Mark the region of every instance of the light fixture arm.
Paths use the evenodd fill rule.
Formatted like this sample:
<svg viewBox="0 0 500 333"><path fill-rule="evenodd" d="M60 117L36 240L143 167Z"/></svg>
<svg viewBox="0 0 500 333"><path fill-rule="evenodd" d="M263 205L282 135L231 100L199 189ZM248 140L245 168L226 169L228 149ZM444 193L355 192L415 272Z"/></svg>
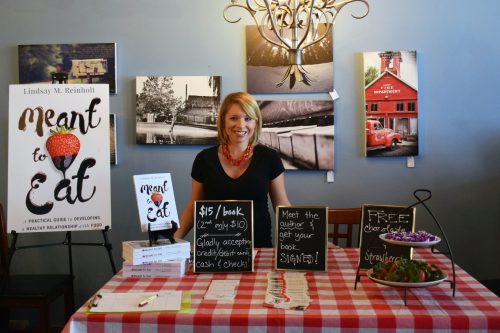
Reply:
<svg viewBox="0 0 500 333"><path fill-rule="evenodd" d="M313 1L310 1L310 5L309 10L306 10L307 18L307 25L306 23L307 28L300 41L295 47L296 49L300 49L301 46L307 38L309 34L310 30L312 24L311 23L313 13L313 9L315 5L315 0L311 0ZM301 7L305 8L306 4L305 3L301 3L298 7L294 18L295 22L294 35L298 36L298 23L297 23L299 19L298 14ZM304 48L308 46L306 45L305 44Z"/></svg>
<svg viewBox="0 0 500 333"><path fill-rule="evenodd" d="M277 5L274 9L274 12L271 12L271 7L269 1L264 1L267 13L267 15L263 16L262 20L262 24L258 28L259 32L264 39L272 44L277 46L281 48L288 49L292 47L282 36L282 34L278 32L277 21L277 12L279 8ZM265 21L270 22L272 26L272 30L277 38L282 44L278 43L274 41L268 37L266 31L264 30L266 26ZM293 12L288 7L289 13Z"/></svg>
<svg viewBox="0 0 500 333"><path fill-rule="evenodd" d="M356 19L361 19L367 16L369 12L369 5L367 1L368 0L346 0L339 2L335 2L334 0L332 1L327 1L327 5L324 7L329 8L335 8L336 12L338 13L344 6L353 2L363 2L366 7L366 11L363 15L357 16L353 14L351 14L352 17Z"/></svg>
<svg viewBox="0 0 500 333"><path fill-rule="evenodd" d="M238 0L231 0L231 4L226 5L223 11L223 18L230 23L238 23L242 17L233 20L228 17L227 13L230 8L241 8L247 11L254 21L262 38L271 44L288 52L289 67L284 79L290 75L300 75L297 80L308 84L311 82L302 66L302 54L305 49L323 40L332 30L338 12L345 6L351 3L360 2L366 6L366 10L362 15L358 16L351 14L353 18L360 19L365 17L369 11L369 5L367 0L344 0L336 2L336 0L248 0L240 4ZM322 23L326 28L320 33L317 27ZM284 80L277 85L283 84Z"/></svg>

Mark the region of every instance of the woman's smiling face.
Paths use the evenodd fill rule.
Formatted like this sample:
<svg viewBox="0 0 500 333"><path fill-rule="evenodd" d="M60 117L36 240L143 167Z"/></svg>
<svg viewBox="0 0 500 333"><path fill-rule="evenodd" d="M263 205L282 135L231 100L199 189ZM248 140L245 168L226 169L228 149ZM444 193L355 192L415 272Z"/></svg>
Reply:
<svg viewBox="0 0 500 333"><path fill-rule="evenodd" d="M248 116L241 107L237 104L233 104L229 109L225 116L225 130L231 144L239 144L243 143L247 146L254 133L256 125L256 121Z"/></svg>

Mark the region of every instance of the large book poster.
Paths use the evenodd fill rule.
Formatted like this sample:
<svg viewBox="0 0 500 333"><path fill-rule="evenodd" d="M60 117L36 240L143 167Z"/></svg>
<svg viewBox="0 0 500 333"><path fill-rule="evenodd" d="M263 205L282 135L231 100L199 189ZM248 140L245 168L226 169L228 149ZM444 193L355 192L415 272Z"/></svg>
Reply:
<svg viewBox="0 0 500 333"><path fill-rule="evenodd" d="M39 84L35 85L10 85L9 96L8 190L8 231L25 232L40 232L86 230L97 230L111 225L110 176L109 103L109 88L107 84L69 84L65 85Z"/></svg>

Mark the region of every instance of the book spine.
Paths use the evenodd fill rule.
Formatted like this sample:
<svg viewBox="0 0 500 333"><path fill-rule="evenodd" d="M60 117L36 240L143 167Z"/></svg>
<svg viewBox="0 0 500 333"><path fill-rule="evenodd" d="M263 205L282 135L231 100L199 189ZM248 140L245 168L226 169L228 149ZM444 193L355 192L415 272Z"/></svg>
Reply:
<svg viewBox="0 0 500 333"><path fill-rule="evenodd" d="M129 252L135 255L143 254L147 254L160 253L169 254L173 252L190 252L190 247L189 243L178 243L166 245L159 246L145 247L134 247L131 243L124 242L122 246L122 252Z"/></svg>
<svg viewBox="0 0 500 333"><path fill-rule="evenodd" d="M184 259L188 259L190 257L190 253L186 252L176 252L168 254L159 254L137 255L133 255L129 253L126 252L121 254L125 260L132 260L130 259L141 260L160 259L166 261L170 261L175 260L180 258Z"/></svg>
<svg viewBox="0 0 500 333"><path fill-rule="evenodd" d="M133 273L127 274L123 271L122 276L125 278L129 277L138 278L179 278L183 276L184 276L184 274L176 273L164 273L160 274L154 273L143 273L145 274L137 273Z"/></svg>
<svg viewBox="0 0 500 333"><path fill-rule="evenodd" d="M132 265L152 264L155 263L166 263L177 259L181 257L182 256L176 255L175 256L169 257L162 256L158 257L139 258L135 257L129 257L123 256L124 261L129 262L127 263L132 263ZM184 257L184 259L190 258L188 257Z"/></svg>

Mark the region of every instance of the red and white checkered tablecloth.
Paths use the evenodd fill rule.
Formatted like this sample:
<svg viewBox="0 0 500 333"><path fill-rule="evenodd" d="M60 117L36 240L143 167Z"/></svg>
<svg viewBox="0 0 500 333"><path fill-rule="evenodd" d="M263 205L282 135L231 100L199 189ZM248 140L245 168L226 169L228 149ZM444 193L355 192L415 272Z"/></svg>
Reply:
<svg viewBox="0 0 500 333"><path fill-rule="evenodd" d="M456 265L456 296L452 297L452 290L447 282L427 288L407 289L407 306L404 305L404 290L375 283L366 277L362 277L355 291L354 285L359 249L336 249L329 249L328 272L307 272L311 305L304 311L285 310L263 307L268 272L274 268L274 249L259 249L255 260L255 273L233 274L188 274L182 278L158 278L152 279L122 278L120 272L101 288L99 292L135 292L169 290L189 291L191 295L191 309L190 313L174 312L110 314L86 314L86 304L74 314L65 329L73 333L125 332L188 332L192 333L247 332L336 332L368 332L453 332L460 331L483 332L500 332L500 299L462 269ZM203 297L212 279L239 279L236 299L230 302L205 301ZM416 249L414 258L434 263L451 277L451 262L444 255L431 253L430 249Z"/></svg>

